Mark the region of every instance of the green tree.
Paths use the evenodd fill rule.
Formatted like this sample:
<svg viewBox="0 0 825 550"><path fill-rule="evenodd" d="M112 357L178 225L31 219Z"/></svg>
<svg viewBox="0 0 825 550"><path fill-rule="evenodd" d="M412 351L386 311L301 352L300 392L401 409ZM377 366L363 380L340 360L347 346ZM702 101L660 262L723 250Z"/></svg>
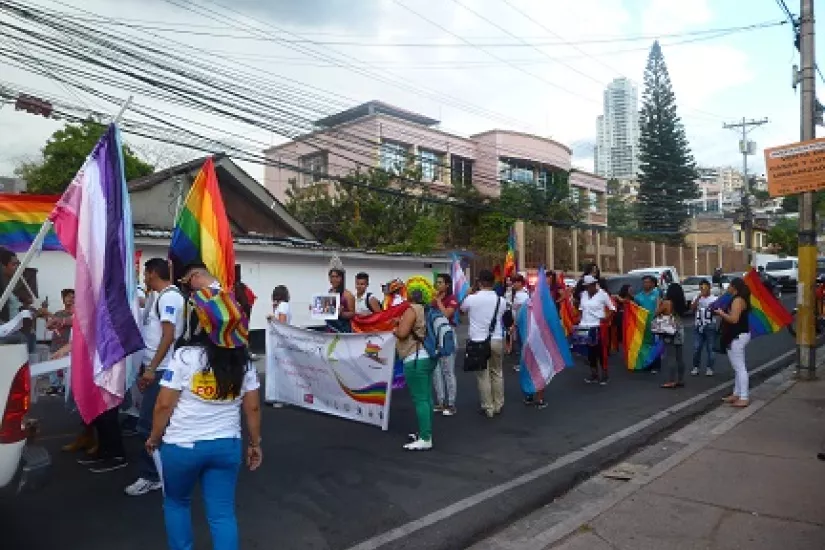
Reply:
<svg viewBox="0 0 825 550"><path fill-rule="evenodd" d="M618 231L632 231L637 229L636 219L634 207L626 198L622 196L620 182L615 179L610 179L607 183L607 197L608 227L613 230Z"/></svg>
<svg viewBox="0 0 825 550"><path fill-rule="evenodd" d="M106 126L92 120L87 120L77 124L67 124L64 128L53 133L42 150L42 158L33 162L22 162L15 170L15 174L27 182L27 190L32 193L55 194L62 193L69 184L105 131ZM127 181L153 173L154 167L138 158L129 147L123 145L124 170Z"/></svg>
<svg viewBox="0 0 825 550"><path fill-rule="evenodd" d="M796 256L798 249L798 223L794 220L783 218L770 228L768 232L768 240L769 244L776 246L779 252L791 256Z"/></svg>
<svg viewBox="0 0 825 550"><path fill-rule="evenodd" d="M427 200L429 193L420 183L420 170L411 165L397 176L380 169L372 169L366 172L357 172L340 180L301 187L294 180L287 192L286 208L307 226L321 240L330 244L395 252L430 253L440 246L444 227L443 208Z"/></svg>
<svg viewBox="0 0 825 550"><path fill-rule="evenodd" d="M694 161L682 122L676 111L676 104L671 82L660 45L656 40L650 51L644 77L644 88L640 121L640 163L638 207L640 229L671 233L662 239L674 242L681 241L682 237L679 233L684 229L689 216L686 201L697 198L699 194L695 181L696 174Z"/></svg>

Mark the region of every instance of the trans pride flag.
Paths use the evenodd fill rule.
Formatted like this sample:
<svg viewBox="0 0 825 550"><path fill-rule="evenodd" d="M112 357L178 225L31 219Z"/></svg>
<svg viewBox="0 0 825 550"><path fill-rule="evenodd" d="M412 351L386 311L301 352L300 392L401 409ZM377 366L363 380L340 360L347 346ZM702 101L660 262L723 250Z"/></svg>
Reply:
<svg viewBox="0 0 825 550"><path fill-rule="evenodd" d="M452 259L451 270L451 276L453 283L453 293L459 304L466 298L470 290L470 285L462 268L460 260L455 254ZM454 317L454 323L457 325L460 319L460 312L457 308Z"/></svg>
<svg viewBox="0 0 825 550"><path fill-rule="evenodd" d="M202 262L225 289L232 289L235 282L235 261L234 246L231 231L216 176L213 159L209 158L205 162L194 182L176 222L168 255L177 269L181 269L194 262Z"/></svg>
<svg viewBox="0 0 825 550"><path fill-rule="evenodd" d="M118 128L112 123L99 141L49 216L58 238L67 252L76 259L75 284L76 296L71 348L71 389L80 414L86 423L119 404L125 393L127 373L127 357L145 347L137 321L137 308L132 217L123 168L122 147Z"/></svg>
<svg viewBox="0 0 825 550"><path fill-rule="evenodd" d="M785 308L765 286L762 282L757 272L753 268L743 277L744 281L751 293L750 303L751 307L748 318L751 337L756 337L777 332L791 323L794 319ZM727 310L733 299L732 295L725 293L711 305L711 309L718 309Z"/></svg>
<svg viewBox="0 0 825 550"><path fill-rule="evenodd" d="M537 287L532 297L518 310L517 326L522 344L520 382L523 393L531 395L544 389L554 376L566 367L573 367L573 362L570 347L547 282L544 268L539 270Z"/></svg>
<svg viewBox="0 0 825 550"><path fill-rule="evenodd" d="M622 328L623 334L624 357L628 370L642 370L647 368L664 352L664 345L661 339L655 338L651 331L652 316L649 311L631 301L627 301L624 305L623 324Z"/></svg>
<svg viewBox="0 0 825 550"><path fill-rule="evenodd" d="M40 229L48 218L60 196L53 195L0 194L0 245L14 252L26 252L31 245ZM43 241L42 250L64 250L54 232L50 231Z"/></svg>

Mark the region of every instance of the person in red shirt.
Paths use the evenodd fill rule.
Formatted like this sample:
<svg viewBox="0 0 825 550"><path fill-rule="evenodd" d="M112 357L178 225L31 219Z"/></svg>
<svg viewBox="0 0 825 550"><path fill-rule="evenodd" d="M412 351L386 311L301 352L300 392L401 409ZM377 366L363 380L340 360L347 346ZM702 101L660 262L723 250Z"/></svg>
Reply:
<svg viewBox="0 0 825 550"><path fill-rule="evenodd" d="M452 416L456 414L456 395L455 354L439 358L433 377L437 400L434 412L443 414L445 416ZM430 306L440 310L454 327L459 304L453 293L453 282L449 273L438 274L436 280L436 295Z"/></svg>

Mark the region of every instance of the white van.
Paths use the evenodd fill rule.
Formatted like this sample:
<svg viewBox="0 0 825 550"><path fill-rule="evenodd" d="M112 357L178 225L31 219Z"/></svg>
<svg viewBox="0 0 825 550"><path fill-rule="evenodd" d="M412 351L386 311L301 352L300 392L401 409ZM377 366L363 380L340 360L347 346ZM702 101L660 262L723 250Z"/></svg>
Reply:
<svg viewBox="0 0 825 550"><path fill-rule="evenodd" d="M667 272L671 283L674 282L678 283L681 281L677 269L673 266L656 266L653 267L637 269L629 271L628 274L639 275L651 275L655 277L659 286L664 288L666 286L664 283L664 274Z"/></svg>
<svg viewBox="0 0 825 550"><path fill-rule="evenodd" d="M780 287L784 290L795 290L797 285L798 277L798 259L795 257L787 257L770 261L765 264L765 272L776 279Z"/></svg>

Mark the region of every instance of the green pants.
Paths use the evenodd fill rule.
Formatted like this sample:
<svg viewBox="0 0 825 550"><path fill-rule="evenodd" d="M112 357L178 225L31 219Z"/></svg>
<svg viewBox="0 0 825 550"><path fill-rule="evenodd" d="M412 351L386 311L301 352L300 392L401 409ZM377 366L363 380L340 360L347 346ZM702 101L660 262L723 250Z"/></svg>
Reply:
<svg viewBox="0 0 825 550"><path fill-rule="evenodd" d="M429 357L405 360L404 365L404 375L414 406L418 423L420 439L432 440L432 418L433 410L432 383L433 373L436 362Z"/></svg>

